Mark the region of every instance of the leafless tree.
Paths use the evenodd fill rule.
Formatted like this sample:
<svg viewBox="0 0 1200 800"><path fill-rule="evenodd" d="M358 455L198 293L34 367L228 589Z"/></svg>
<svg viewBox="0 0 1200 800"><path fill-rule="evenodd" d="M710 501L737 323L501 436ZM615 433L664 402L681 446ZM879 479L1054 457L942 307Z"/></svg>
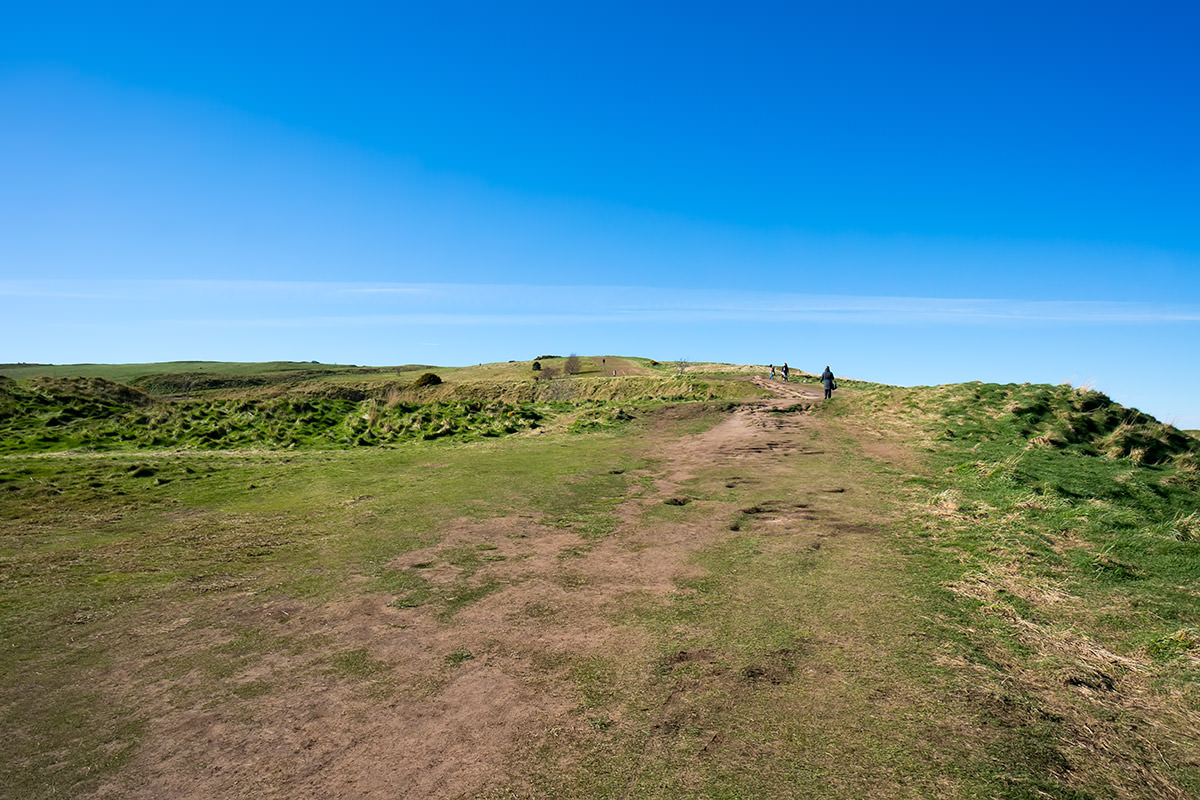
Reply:
<svg viewBox="0 0 1200 800"><path fill-rule="evenodd" d="M581 365L579 357L573 353L568 356L563 365L564 371L567 375L573 375L578 374L581 370Z"/></svg>

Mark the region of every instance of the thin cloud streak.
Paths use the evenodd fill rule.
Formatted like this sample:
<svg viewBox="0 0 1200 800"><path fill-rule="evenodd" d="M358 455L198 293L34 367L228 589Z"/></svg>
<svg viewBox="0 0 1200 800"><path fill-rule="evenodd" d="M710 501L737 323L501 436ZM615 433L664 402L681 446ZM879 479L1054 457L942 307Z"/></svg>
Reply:
<svg viewBox="0 0 1200 800"><path fill-rule="evenodd" d="M0 281L0 297L29 299L34 302L106 301L116 307L129 302L168 316L172 325L258 327L313 327L545 325L659 322L815 321L832 324L905 325L1111 325L1193 324L1200 321L1200 307L1107 301L1035 301L1015 299L892 297L820 295L617 286L546 286L467 284L397 284L332 282L164 280L160 281L93 281ZM95 308L96 314L74 320L76 324L122 325L120 318ZM198 305L221 309L216 315L195 316Z"/></svg>
<svg viewBox="0 0 1200 800"><path fill-rule="evenodd" d="M629 321L629 317L612 315L568 314L474 314L435 313L357 316L327 316L259 319L207 319L173 320L174 325L221 328L317 328L415 326L422 327L447 326L532 325L545 325L584 324Z"/></svg>

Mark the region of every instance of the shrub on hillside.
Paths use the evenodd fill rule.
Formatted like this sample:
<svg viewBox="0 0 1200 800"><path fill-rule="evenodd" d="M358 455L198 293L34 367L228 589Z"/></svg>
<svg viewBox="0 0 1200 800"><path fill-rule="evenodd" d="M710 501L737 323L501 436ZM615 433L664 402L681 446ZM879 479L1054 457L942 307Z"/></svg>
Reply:
<svg viewBox="0 0 1200 800"><path fill-rule="evenodd" d="M542 366L540 361L535 360L532 364L532 371L542 371Z"/></svg>
<svg viewBox="0 0 1200 800"><path fill-rule="evenodd" d="M421 375L414 381L413 386L415 388L421 388L427 386L432 386L440 384L444 381L436 374L431 372L426 372Z"/></svg>

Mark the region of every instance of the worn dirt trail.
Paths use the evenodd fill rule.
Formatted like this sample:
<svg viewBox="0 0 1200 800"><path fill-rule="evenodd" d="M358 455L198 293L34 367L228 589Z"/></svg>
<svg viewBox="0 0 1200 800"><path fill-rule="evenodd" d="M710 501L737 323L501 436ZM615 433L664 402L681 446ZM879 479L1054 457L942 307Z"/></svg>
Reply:
<svg viewBox="0 0 1200 800"><path fill-rule="evenodd" d="M474 586L494 581L503 586L446 621L426 608L390 608L391 596L361 594L342 603L310 607L297 602L247 606L243 597L230 601L224 612L260 626L285 621L290 634L309 630L331 638L343 650L361 649L369 663L387 665L369 682L349 682L319 671L311 656L281 653L238 679L248 689L243 697L181 709L167 703L168 687L147 702L162 706L131 763L94 796L106 798L203 798L222 797L469 798L502 788L522 796L532 791L526 780L532 754L564 736L584 738L589 730L570 666L593 656L635 665L653 663L655 642L648 633L618 622L614 610L627 601L668 603L680 580L703 574L693 555L729 537L731 521L751 507L755 529L775 547L809 547L819 558L810 576L812 601L802 610L817 656L790 667L789 712L803 728L851 726L864 711L861 687L874 683L894 693L890 702L903 710L908 702L880 655L892 645L878 634L880 621L896 622L903 614L894 588L883 579L878 508L831 447L839 446L806 407L820 402L817 385L762 383L778 396L744 404L704 433L679 438L650 432L646 444L660 464L619 507L617 531L596 542L523 516L449 523L438 546L407 554L391 566L398 570L422 569L424 578L446 586L460 579L458 567L436 561L438 550L460 544L485 545L496 558L469 578ZM705 512L663 517L664 500L688 497ZM824 761L842 754L827 742L809 753L802 748L788 757ZM688 700L686 684L671 691L659 716L674 713ZM257 697L252 688L268 678L274 689ZM619 726L643 724L632 718L616 720ZM178 682L203 680L186 674Z"/></svg>

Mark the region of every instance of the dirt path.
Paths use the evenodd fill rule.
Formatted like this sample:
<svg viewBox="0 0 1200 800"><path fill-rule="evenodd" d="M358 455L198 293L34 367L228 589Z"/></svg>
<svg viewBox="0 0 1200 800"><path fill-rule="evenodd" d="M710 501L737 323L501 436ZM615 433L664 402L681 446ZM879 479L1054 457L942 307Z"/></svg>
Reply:
<svg viewBox="0 0 1200 800"><path fill-rule="evenodd" d="M597 364L603 374L618 376L643 375L652 374L652 370L635 361L626 358L615 356L603 357L605 363Z"/></svg>
<svg viewBox="0 0 1200 800"><path fill-rule="evenodd" d="M793 398L805 400L818 400L824 396L820 384L808 384L796 382L785 382L781 380L770 380L755 376L752 381L755 385L773 393L780 398Z"/></svg>
<svg viewBox="0 0 1200 800"><path fill-rule="evenodd" d="M132 764L95 796L145 798L273 797L448 798L535 796L555 781L553 764L578 772L602 725L616 744L640 741L622 788L597 793L653 797L641 760L688 773L715 759L753 761L736 730L746 724L740 709L713 699L713 689L754 694L745 707L789 731L787 763L808 763L808 775L821 776L839 760L854 757L855 740L840 732L862 730L864 716L911 718L919 701L894 673L888 656L907 633L899 583L881 545L884 515L864 482L821 419L803 410L820 401L818 387L756 380L777 397L745 404L703 433L680 438L650 433L645 444L662 466L637 476L636 490L617 508L617 531L597 542L520 516L449 524L436 547L409 553L391 566L447 587L463 580L461 569L437 558L453 546L484 547L492 560L469 577L470 586L501 586L448 620L424 608L393 608L390 596L364 595L343 603L311 607L296 603L225 609L259 625L286 618L289 631L318 631L377 667L373 685L314 678L303 657L282 655L242 678L248 691L242 700L164 713L152 723ZM781 598L763 587L762 612L786 614L807 655L791 645L732 670L716 651L679 650L663 676L661 635L628 622L626 608L672 608L682 590L711 574L696 556L731 541L740 525L753 529L761 556L804 565ZM837 780L847 792L872 790L876 796L909 796L903 785L880 784L870 758L842 769ZM608 681L628 703L589 697L587 665L610 664ZM252 687L268 678L278 688L257 698ZM705 740L700 751L686 749L693 734ZM773 706L760 709L766 691Z"/></svg>

